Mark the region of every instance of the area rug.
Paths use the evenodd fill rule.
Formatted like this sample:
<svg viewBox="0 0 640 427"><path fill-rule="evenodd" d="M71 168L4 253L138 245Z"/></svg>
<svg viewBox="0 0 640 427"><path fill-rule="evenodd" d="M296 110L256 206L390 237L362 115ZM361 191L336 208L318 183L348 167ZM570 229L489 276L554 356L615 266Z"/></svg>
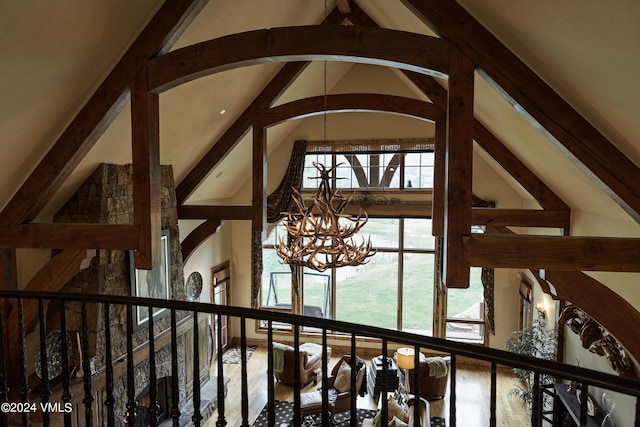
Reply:
<svg viewBox="0 0 640 427"><path fill-rule="evenodd" d="M293 425L291 421L293 417L293 402L279 401L275 401L275 413L276 419L275 426L281 426L282 424L289 425ZM268 409L266 405L257 418L252 427L264 427L268 426ZM335 427L349 427L350 423L349 416L349 412L346 412L335 415ZM377 414L377 410L357 409L358 426L360 426L364 418L372 418ZM321 425L321 415L317 415L316 425Z"/></svg>
<svg viewBox="0 0 640 427"><path fill-rule="evenodd" d="M275 426L288 425L293 425L291 421L293 417L293 403L285 401L275 401L275 415L276 419ZM257 418L252 427L264 427L268 426L268 409L266 405ZM357 409L357 413L358 425L360 426L365 418L374 418L377 412L377 410ZM335 415L336 427L347 427L350 425L349 412ZM446 427L445 418L435 416L431 418L431 427ZM317 426L321 424L320 414L314 420Z"/></svg>
<svg viewBox="0 0 640 427"><path fill-rule="evenodd" d="M224 353L222 359L223 363L228 364L237 364L241 363L241 346L237 346L229 349ZM246 347L246 358L248 361L255 350L255 347Z"/></svg>

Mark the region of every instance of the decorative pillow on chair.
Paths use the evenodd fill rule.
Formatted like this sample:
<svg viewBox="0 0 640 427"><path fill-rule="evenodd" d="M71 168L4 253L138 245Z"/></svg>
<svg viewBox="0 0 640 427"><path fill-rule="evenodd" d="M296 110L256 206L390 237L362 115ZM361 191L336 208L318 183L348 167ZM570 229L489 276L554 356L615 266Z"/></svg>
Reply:
<svg viewBox="0 0 640 427"><path fill-rule="evenodd" d="M343 362L340 367L334 381L334 387L340 392L346 392L350 390L351 375L351 367L347 362Z"/></svg>
<svg viewBox="0 0 640 427"><path fill-rule="evenodd" d="M394 396L389 396L388 401L388 419L392 420L394 416L395 417L402 421L406 423L409 419L409 415L397 402L393 397Z"/></svg>

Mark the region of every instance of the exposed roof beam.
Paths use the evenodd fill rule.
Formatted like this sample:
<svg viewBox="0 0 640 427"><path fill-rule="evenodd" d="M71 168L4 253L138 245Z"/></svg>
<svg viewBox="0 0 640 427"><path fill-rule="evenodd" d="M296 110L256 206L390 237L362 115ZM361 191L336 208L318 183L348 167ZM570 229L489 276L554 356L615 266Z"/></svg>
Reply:
<svg viewBox="0 0 640 427"><path fill-rule="evenodd" d="M336 6L341 13L346 14L351 13L351 0L336 0Z"/></svg>
<svg viewBox="0 0 640 427"><path fill-rule="evenodd" d="M421 100L392 95L358 93L356 94L326 95L326 110L324 96L311 97L294 101L271 108L262 112L260 120L264 126L271 126L287 120L296 119L320 114L337 112L380 111L416 117L435 122L439 109L432 104Z"/></svg>
<svg viewBox="0 0 640 427"><path fill-rule="evenodd" d="M137 250L139 241L140 227L136 225L90 224L68 224L58 223L52 224L30 223L31 224L8 225L0 225L0 247L15 248L41 248L64 249L110 249Z"/></svg>
<svg viewBox="0 0 640 427"><path fill-rule="evenodd" d="M215 166L226 157L229 152L237 143L243 135L247 133L254 122L256 112L269 108L307 66L309 62L295 62L285 64L251 103L217 141L213 145L197 164L188 173L176 187L176 196L178 205L182 205L208 175ZM326 19L329 24L340 24L346 19L335 8Z"/></svg>
<svg viewBox="0 0 640 427"><path fill-rule="evenodd" d="M469 265L502 268L522 268L567 271L597 271L640 272L640 238L587 237L567 236L544 236L496 234L473 234L463 237L465 258Z"/></svg>
<svg viewBox="0 0 640 427"><path fill-rule="evenodd" d="M178 207L178 215L179 219L195 219L216 221L223 220L254 220L254 206L226 205L183 205Z"/></svg>
<svg viewBox="0 0 640 427"><path fill-rule="evenodd" d="M125 105L129 96L129 84L149 59L168 50L177 38L192 21L209 0L166 0L145 28L106 78L9 202L0 214L0 224L15 224L32 221L61 186Z"/></svg>
<svg viewBox="0 0 640 427"><path fill-rule="evenodd" d="M206 220L192 231L182 240L181 245L183 260L185 264L191 255L204 241L207 238L216 232L223 222L222 220Z"/></svg>
<svg viewBox="0 0 640 427"><path fill-rule="evenodd" d="M568 228L570 221L570 212L564 210L560 211L542 210L517 209L472 208L472 225L499 226L537 227L550 228L560 228L564 229Z"/></svg>
<svg viewBox="0 0 640 427"><path fill-rule="evenodd" d="M618 340L629 353L637 367L640 356L640 319L640 313L626 300L605 285L593 278L581 272L553 271L545 270L542 279L551 284L556 290L558 297L571 302L583 310L599 323Z"/></svg>
<svg viewBox="0 0 640 427"><path fill-rule="evenodd" d="M444 38L450 41L475 63L500 89L509 95L514 103L519 104L536 123L547 131L552 142L569 155L585 173L589 176L631 216L640 223L640 181L635 178L640 174L640 169L593 126L564 100L546 83L460 5L453 0L436 0L430 1L400 0L425 23Z"/></svg>

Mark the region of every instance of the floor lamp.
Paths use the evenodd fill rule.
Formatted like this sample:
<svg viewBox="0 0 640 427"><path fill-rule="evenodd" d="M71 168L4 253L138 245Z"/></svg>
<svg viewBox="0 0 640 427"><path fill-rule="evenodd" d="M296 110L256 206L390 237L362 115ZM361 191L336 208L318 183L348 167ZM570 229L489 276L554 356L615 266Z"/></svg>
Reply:
<svg viewBox="0 0 640 427"><path fill-rule="evenodd" d="M414 364L415 352L413 348L403 347L397 349L397 366L405 371L405 382L404 387L405 399L405 403L407 405L410 391L409 382L409 371L414 369Z"/></svg>

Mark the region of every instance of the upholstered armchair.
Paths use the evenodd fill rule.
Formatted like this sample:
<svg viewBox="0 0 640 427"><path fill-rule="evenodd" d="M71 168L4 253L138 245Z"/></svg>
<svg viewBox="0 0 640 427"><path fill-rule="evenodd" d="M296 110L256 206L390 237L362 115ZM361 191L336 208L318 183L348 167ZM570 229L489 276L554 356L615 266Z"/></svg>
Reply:
<svg viewBox="0 0 640 427"><path fill-rule="evenodd" d="M420 393L420 397L429 400L443 399L446 393L451 361L450 356L440 357L426 357L420 352L420 362L418 368ZM409 382L411 393L415 393L414 381L414 376L415 372L413 370L409 372ZM404 371L399 370L400 383L405 384Z"/></svg>
<svg viewBox="0 0 640 427"><path fill-rule="evenodd" d="M333 426L333 418L335 414L350 410L351 394L351 370L350 365L351 355L345 355L334 365L331 375L327 377L329 410L331 422ZM322 389L311 392L301 394L301 413L303 418L311 415L320 414L322 410ZM357 394L361 392L366 370L366 366L365 361L356 356L356 369L355 388Z"/></svg>
<svg viewBox="0 0 640 427"><path fill-rule="evenodd" d="M317 371L321 368L322 354L322 346L314 343L305 343L299 346L299 362L300 380L301 388L312 381L316 381ZM280 344L274 343L274 362L281 356L283 362L281 371L275 370L274 374L276 379L281 382L288 385L293 385L295 369L294 364L294 347ZM331 357L331 348L327 346L327 357ZM275 353L280 351L283 353L278 356Z"/></svg>

